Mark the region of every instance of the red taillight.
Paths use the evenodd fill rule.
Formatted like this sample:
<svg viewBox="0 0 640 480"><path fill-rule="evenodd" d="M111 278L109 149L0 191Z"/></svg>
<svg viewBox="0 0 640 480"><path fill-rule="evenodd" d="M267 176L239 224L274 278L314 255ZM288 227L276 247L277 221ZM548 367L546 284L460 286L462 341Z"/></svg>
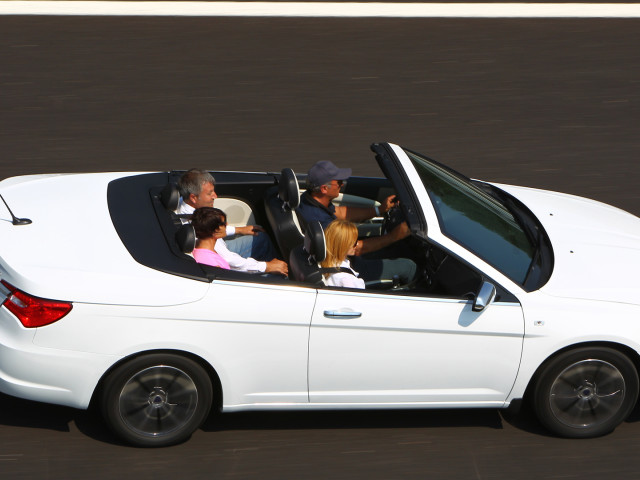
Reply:
<svg viewBox="0 0 640 480"><path fill-rule="evenodd" d="M21 291L4 281L0 282L9 290L9 294L2 304L20 320L24 327L28 328L41 327L52 323L64 317L72 308L72 303L44 299L32 296Z"/></svg>

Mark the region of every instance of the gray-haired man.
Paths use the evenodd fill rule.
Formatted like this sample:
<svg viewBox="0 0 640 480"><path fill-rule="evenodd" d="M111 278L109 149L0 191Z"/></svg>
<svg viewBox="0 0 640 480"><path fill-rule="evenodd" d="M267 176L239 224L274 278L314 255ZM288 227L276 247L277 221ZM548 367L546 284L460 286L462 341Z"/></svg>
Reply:
<svg viewBox="0 0 640 480"><path fill-rule="evenodd" d="M281 273L286 275L288 270L286 263L276 258L275 251L269 238L262 227L255 225L248 225L239 227L227 226L227 236L224 240L219 253L230 265L233 270L253 272ZM191 169L184 173L178 182L178 187L181 197L176 214L192 214L196 208L205 207L212 207L217 195L215 191L215 179L209 172L198 169Z"/></svg>

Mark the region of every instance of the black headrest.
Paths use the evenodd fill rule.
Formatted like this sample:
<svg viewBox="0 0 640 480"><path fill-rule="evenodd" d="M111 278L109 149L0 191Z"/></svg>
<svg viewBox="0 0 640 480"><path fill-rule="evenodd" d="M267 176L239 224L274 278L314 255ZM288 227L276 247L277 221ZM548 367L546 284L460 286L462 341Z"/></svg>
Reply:
<svg viewBox="0 0 640 480"><path fill-rule="evenodd" d="M195 247L196 241L196 237L194 227L190 224L184 224L180 226L175 235L176 241L180 250L184 253L191 253Z"/></svg>
<svg viewBox="0 0 640 480"><path fill-rule="evenodd" d="M160 194L160 199L164 207L169 211L173 211L177 210L179 202L180 196L177 186L173 183L168 183L163 189Z"/></svg>
<svg viewBox="0 0 640 480"><path fill-rule="evenodd" d="M280 179L278 185L278 197L292 210L298 207L300 199L298 181L292 169L288 168L284 168L281 173Z"/></svg>
<svg viewBox="0 0 640 480"><path fill-rule="evenodd" d="M303 247L306 253L309 254L309 258L313 260L317 263L321 262L325 259L326 253L325 238L323 229L319 221L314 221L308 223L304 239Z"/></svg>

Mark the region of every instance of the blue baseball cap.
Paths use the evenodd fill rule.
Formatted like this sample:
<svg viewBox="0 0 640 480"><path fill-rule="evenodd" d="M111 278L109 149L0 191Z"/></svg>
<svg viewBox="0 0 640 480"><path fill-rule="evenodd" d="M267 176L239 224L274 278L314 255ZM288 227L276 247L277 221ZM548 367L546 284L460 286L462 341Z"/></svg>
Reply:
<svg viewBox="0 0 640 480"><path fill-rule="evenodd" d="M307 181L307 185L311 188L320 186L326 184L332 180L346 180L352 175L352 168L346 168L342 169L337 167L335 164L330 161L319 161L312 166L308 172Z"/></svg>

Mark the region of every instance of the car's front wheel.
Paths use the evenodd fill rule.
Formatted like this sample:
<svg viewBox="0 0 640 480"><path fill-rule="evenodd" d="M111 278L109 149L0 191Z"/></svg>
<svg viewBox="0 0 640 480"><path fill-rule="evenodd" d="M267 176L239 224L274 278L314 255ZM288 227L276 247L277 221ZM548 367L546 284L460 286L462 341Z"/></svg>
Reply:
<svg viewBox="0 0 640 480"><path fill-rule="evenodd" d="M202 423L210 411L213 396L212 385L209 377L202 367L190 359L174 354L151 354L135 358L114 370L105 380L101 398L101 409L106 422L116 435L125 441L136 446L153 447L172 445L186 440Z"/></svg>
<svg viewBox="0 0 640 480"><path fill-rule="evenodd" d="M614 349L603 347L588 347L564 352L552 360L543 369L536 384L534 394L534 408L541 423L552 432L565 437L584 438L599 436L610 432L626 418L634 407L638 398L639 379L635 366L628 357Z"/></svg>

